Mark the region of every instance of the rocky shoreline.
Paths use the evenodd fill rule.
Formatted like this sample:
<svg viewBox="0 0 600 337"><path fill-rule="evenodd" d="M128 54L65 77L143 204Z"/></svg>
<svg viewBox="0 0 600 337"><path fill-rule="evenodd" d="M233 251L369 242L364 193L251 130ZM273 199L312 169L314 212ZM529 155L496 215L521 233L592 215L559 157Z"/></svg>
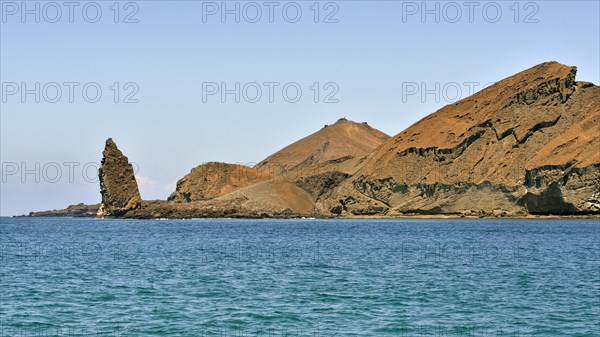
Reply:
<svg viewBox="0 0 600 337"><path fill-rule="evenodd" d="M13 217L82 218L117 219L163 220L167 219L174 220L207 219L547 219L600 219L600 214L559 215L547 214L514 214L475 212L468 214L412 214L392 215L332 216L289 214L253 213L254 214L244 213L204 213L185 216L177 217L177 212L169 214L164 217L157 216L157 213L151 214L132 213L128 216L114 217L116 216L106 216L98 217L96 213L100 204L85 205L81 206L87 210L84 212L72 210L80 205L70 205L66 209L32 212L26 215L18 215Z"/></svg>
<svg viewBox="0 0 600 337"><path fill-rule="evenodd" d="M343 118L269 156L254 167L214 162L199 165L178 181L175 191L166 200L144 201L141 197L131 164L112 139L107 139L99 172L102 201L96 205L73 205L63 210L32 212L28 216L106 217L136 219L243 218L432 218L475 218L600 217L600 87L590 83L575 81L576 68L548 61L521 72L429 115L392 138L364 123L356 123Z"/></svg>

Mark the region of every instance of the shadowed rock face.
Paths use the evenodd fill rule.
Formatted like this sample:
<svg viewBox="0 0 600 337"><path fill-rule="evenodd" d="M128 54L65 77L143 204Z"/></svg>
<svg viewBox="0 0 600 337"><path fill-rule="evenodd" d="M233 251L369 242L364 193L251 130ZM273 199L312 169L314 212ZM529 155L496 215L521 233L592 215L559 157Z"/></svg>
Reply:
<svg viewBox="0 0 600 337"><path fill-rule="evenodd" d="M131 210L141 207L141 199L137 183L135 179L133 167L129 162L127 157L119 150L113 140L107 139L99 172L99 179L102 198L102 202L97 214L99 216L120 216Z"/></svg>

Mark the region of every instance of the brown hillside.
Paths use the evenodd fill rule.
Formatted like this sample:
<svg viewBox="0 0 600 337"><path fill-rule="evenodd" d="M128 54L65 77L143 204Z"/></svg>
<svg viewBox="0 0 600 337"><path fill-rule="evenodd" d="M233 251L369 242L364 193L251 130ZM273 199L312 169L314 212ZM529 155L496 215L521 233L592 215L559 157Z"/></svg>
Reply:
<svg viewBox="0 0 600 337"><path fill-rule="evenodd" d="M318 131L284 148L262 161L253 168L236 164L214 163L203 164L195 168L187 175L177 182L176 191L171 194L168 201L179 202L188 202L206 200L222 196L241 188L286 175L284 179L289 180L301 175L317 171L333 162L350 160L356 156L362 156L370 152L390 137L364 123L357 123L344 119L339 119L335 124L326 126ZM282 193L281 197L290 200L288 189L282 189L280 184L275 184L275 190L266 189L264 193ZM251 192L252 196L260 192ZM250 191L259 191L258 188Z"/></svg>
<svg viewBox="0 0 600 337"><path fill-rule="evenodd" d="M172 193L168 200L175 202L188 202L206 200L212 199L232 192L239 188L248 186L269 179L270 175L266 172L262 172L246 166L235 164L230 164L215 162L210 162L198 166L193 169L185 176L177 182L176 191Z"/></svg>
<svg viewBox="0 0 600 337"><path fill-rule="evenodd" d="M575 83L576 68L565 66L555 62L541 64L498 82L494 85L454 104L449 105L421 120L391 139L374 153L360 173L368 176L403 178L406 182L420 183L469 181L476 182L488 181L516 185L522 177L528 162L540 166L547 163L562 164L572 161L574 165L600 163L600 152L589 142L598 141L598 127L592 122L598 120L600 91L598 87L584 83ZM569 151L552 151L570 137L574 137L567 147ZM547 154L543 162L536 158L540 151ZM585 151L585 156L573 156L578 151ZM427 158L422 164L417 161ZM409 159L418 160L413 164Z"/></svg>
<svg viewBox="0 0 600 337"><path fill-rule="evenodd" d="M373 209L385 209L384 213L461 213L475 211L524 212L541 209L532 203L528 194L542 195L553 182L561 186L552 193L552 205L543 206L547 213L567 213L594 212L600 208L595 200L599 187L594 184L600 159L598 122L600 101L600 88L589 83L575 82L576 68L550 62L538 65L501 81L467 98L438 110L392 138L372 153L358 172L337 189L337 195L323 205L323 209L338 209L355 214L371 214ZM531 174L531 170L550 166L560 166L557 172ZM571 190L567 185L576 183L570 176L590 176Z"/></svg>
<svg viewBox="0 0 600 337"><path fill-rule="evenodd" d="M270 171L276 174L295 172L316 165L347 156L359 157L369 153L391 137L384 133L371 127L366 123L357 123L342 118L332 125L327 125L320 130L280 150L254 166L261 171Z"/></svg>

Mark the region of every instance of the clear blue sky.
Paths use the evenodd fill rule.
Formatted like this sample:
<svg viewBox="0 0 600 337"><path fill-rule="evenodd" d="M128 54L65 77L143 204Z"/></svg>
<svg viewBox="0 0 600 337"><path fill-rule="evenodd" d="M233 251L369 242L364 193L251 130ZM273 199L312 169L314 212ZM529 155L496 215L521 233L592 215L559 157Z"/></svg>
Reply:
<svg viewBox="0 0 600 337"><path fill-rule="evenodd" d="M256 5L230 1L225 4L230 11L240 5L240 23L232 13L222 23L220 1L146 1L120 2L118 14L113 1L79 2L71 10L58 1L61 13L46 2L27 2L28 8L21 8L21 2L2 1L0 44L2 95L1 112L1 149L2 173L0 211L2 215L22 214L34 210L61 208L78 202L93 203L100 201L98 182L81 176L86 163L99 163L106 137L111 137L136 166L142 196L146 199L166 198L175 187L175 182L197 164L209 161L252 163L342 117L368 123L392 136L457 97L467 96L468 83L475 82L480 87L550 59L579 68L578 80L600 83L599 1L582 1L482 2L471 8L463 2L426 2L427 8L420 8L422 2L380 1L347 1L319 2L315 8L314 1L276 2L271 19L266 2L257 2L263 16L257 17ZM236 104L234 95L206 95L210 83L225 83L229 89L240 83L240 102ZM413 82L434 90L438 82L439 103L434 94L402 96ZM299 101L293 104L294 86L283 98L282 87L288 83L297 83L303 91ZM93 81L103 90L98 102L94 103L94 84L87 85L88 96L83 97L82 86ZM33 89L40 82L40 104L32 93L21 97L21 89ZM253 104L257 87L248 84L244 97L241 87L252 82L259 83L263 95ZM271 103L264 82L278 82ZM136 90L137 103L122 103L126 95ZM320 84L318 103L314 103L314 81ZM337 90L334 103L324 103L325 96ZM74 82L72 103L65 82ZM115 81L120 84L118 103L114 103ZM87 165L89 178L94 178L94 166ZM57 98L54 82L60 86L63 95ZM39 5L39 23L36 22L35 4ZM22 177L22 168L34 171ZM422 10L433 10L422 18ZM434 10L439 6L439 23ZM56 178L57 166L63 176ZM99 6L102 16L95 18ZM302 16L295 17L299 6Z"/></svg>

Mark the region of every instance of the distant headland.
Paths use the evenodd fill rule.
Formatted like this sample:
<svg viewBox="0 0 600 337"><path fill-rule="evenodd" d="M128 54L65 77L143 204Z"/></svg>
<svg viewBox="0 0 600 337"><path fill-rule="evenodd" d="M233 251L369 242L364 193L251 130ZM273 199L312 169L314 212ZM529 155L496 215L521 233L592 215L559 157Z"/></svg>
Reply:
<svg viewBox="0 0 600 337"><path fill-rule="evenodd" d="M62 210L31 212L29 216L75 216L133 218L187 218L220 217L255 218L270 217L393 217L416 216L439 217L523 217L539 215L578 216L600 216L600 87L591 83L575 81L576 68L553 62L547 62L518 73L453 104L448 105L424 118L392 138L365 123L355 123L344 118L278 151L252 167L235 164L212 162L199 165L178 181L174 192L166 200L142 201L131 163L111 138L107 139L99 172L102 202L95 205L74 205Z"/></svg>

